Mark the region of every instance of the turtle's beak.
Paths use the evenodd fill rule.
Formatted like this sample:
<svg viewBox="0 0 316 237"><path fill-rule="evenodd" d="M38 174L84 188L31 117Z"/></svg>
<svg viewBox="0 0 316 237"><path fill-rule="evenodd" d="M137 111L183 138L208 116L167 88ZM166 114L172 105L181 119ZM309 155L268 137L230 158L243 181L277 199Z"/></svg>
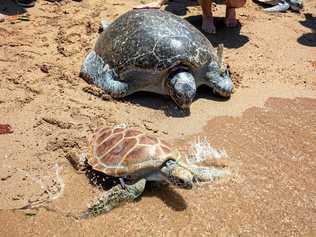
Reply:
<svg viewBox="0 0 316 237"><path fill-rule="evenodd" d="M193 185L193 177L190 171L180 166L176 166L171 172L170 180L172 180L172 183L176 186L185 189L192 189Z"/></svg>
<svg viewBox="0 0 316 237"><path fill-rule="evenodd" d="M178 184L179 187L190 190L191 189L193 188L193 183L191 182L184 182L181 184L182 183Z"/></svg>
<svg viewBox="0 0 316 237"><path fill-rule="evenodd" d="M190 107L191 106L186 106L188 107L179 107L182 111L182 112L185 116L189 116L191 114Z"/></svg>
<svg viewBox="0 0 316 237"><path fill-rule="evenodd" d="M186 189L192 189L193 185L193 176L191 172L187 169L177 164L176 160L168 160L161 168L160 170L162 174L166 179L169 183L181 188Z"/></svg>

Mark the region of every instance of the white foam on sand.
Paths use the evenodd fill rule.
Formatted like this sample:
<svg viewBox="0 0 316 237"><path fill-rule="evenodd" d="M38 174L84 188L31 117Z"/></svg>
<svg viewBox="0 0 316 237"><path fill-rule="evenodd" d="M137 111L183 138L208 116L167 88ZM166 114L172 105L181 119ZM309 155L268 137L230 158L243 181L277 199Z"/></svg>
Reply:
<svg viewBox="0 0 316 237"><path fill-rule="evenodd" d="M229 157L224 149L217 149L212 146L209 142L206 137L197 137L193 142L188 152L187 158L186 158L188 163L193 164L199 163L207 160L208 159L212 159L217 160Z"/></svg>

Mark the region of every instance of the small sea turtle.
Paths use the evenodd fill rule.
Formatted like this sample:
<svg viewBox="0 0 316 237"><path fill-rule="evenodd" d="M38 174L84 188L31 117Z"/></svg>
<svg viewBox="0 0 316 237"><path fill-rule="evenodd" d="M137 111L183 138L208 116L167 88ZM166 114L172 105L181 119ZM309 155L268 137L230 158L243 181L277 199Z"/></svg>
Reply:
<svg viewBox="0 0 316 237"><path fill-rule="evenodd" d="M259 0L257 1L266 4L271 5L274 7L265 8L264 11L271 12L284 12L288 10L288 9L292 9L293 11L297 11L299 12L303 7L303 0Z"/></svg>
<svg viewBox="0 0 316 237"><path fill-rule="evenodd" d="M141 9L128 11L110 24L102 21L103 32L99 36L94 49L86 57L81 67L80 76L89 82L98 86L115 98L124 97L138 91L146 91L171 96L178 106L188 110L196 94L196 88L203 84L209 86L215 92L224 97L230 97L233 89L233 85L226 67L223 63L223 48L222 44L216 50L204 35L187 21L171 13L155 9Z"/></svg>
<svg viewBox="0 0 316 237"><path fill-rule="evenodd" d="M227 175L228 170L212 167L199 167L180 160L180 153L171 149L169 144L159 138L145 134L133 128L100 128L94 133L89 142L89 151L84 162L78 158L71 158L70 162L79 170L84 170L89 167L108 176L119 178L120 183L102 195L95 204L94 204L85 212L80 217L85 218L107 212L125 201L132 201L141 195L144 190L146 181L156 181L168 183L190 190L195 182L212 181L217 178Z"/></svg>

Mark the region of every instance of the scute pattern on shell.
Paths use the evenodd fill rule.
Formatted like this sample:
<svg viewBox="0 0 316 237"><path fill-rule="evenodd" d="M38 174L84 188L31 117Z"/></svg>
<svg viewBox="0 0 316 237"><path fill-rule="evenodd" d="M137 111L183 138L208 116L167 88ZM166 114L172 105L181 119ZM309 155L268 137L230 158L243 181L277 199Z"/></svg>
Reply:
<svg viewBox="0 0 316 237"><path fill-rule="evenodd" d="M133 174L142 169L155 169L160 167L167 159L171 157L171 150L169 144L156 137L145 134L133 128L98 128L89 141L89 148L88 163L96 170L111 176L123 176Z"/></svg>
<svg viewBox="0 0 316 237"><path fill-rule="evenodd" d="M100 36L95 46L95 52L113 69L120 75L125 72L138 70L161 71L167 70L175 65L182 64L188 66L192 69L199 68L209 62L217 58L216 51L206 37L190 23L171 13L155 9L132 10L122 15L109 25L109 26Z"/></svg>

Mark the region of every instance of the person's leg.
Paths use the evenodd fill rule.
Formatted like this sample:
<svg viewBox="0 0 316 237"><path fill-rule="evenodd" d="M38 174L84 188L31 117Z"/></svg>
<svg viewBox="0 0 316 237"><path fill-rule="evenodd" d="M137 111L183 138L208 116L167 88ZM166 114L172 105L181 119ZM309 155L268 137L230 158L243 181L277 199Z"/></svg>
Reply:
<svg viewBox="0 0 316 237"><path fill-rule="evenodd" d="M243 6L246 2L246 0L226 0L226 16L225 23L227 27L236 27L238 23L236 17L236 12L235 8L238 8Z"/></svg>
<svg viewBox="0 0 316 237"><path fill-rule="evenodd" d="M26 7L33 7L35 4L35 0L16 0L16 2L19 6Z"/></svg>
<svg viewBox="0 0 316 237"><path fill-rule="evenodd" d="M210 0L200 0L200 4L202 9L202 18L203 16L202 25L202 30L206 32L207 33L216 33L216 29L214 24L212 12L212 1Z"/></svg>
<svg viewBox="0 0 316 237"><path fill-rule="evenodd" d="M168 1L166 0L157 0L159 1L155 1L147 4L142 4L134 7L134 9L158 9L164 4Z"/></svg>

